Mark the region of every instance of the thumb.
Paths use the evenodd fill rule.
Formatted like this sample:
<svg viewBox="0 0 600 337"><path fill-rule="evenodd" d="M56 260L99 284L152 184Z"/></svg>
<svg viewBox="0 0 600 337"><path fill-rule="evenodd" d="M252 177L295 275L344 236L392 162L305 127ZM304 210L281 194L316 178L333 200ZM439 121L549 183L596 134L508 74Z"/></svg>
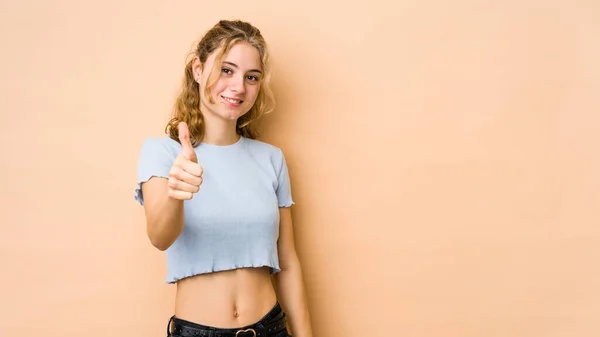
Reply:
<svg viewBox="0 0 600 337"><path fill-rule="evenodd" d="M181 144L182 148L182 153L185 158L197 164L197 157L194 149L191 143L189 131L187 124L184 122L180 122L178 126L179 140Z"/></svg>

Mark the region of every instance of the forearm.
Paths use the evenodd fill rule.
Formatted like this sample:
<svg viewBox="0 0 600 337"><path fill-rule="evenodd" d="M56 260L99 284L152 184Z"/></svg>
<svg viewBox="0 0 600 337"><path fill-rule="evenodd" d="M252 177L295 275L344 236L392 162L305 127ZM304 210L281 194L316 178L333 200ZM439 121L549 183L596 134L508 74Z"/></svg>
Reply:
<svg viewBox="0 0 600 337"><path fill-rule="evenodd" d="M148 210L146 215L147 219L147 229L150 240L153 245L160 250L166 250L179 236L183 229L184 220L183 201L171 198L165 195L161 201L154 204L154 207Z"/></svg>
<svg viewBox="0 0 600 337"><path fill-rule="evenodd" d="M282 270L275 277L275 282L279 299L283 308L285 309L292 335L295 337L312 337L312 330L307 301L300 264L296 256L295 261L288 266L282 266Z"/></svg>

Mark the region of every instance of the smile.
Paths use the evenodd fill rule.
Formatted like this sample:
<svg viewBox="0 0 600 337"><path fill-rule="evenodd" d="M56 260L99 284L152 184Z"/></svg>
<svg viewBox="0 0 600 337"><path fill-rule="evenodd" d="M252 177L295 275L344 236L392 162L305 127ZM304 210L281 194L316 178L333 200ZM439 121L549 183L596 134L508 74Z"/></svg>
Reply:
<svg viewBox="0 0 600 337"><path fill-rule="evenodd" d="M240 104L244 101L243 100L239 100L226 97L222 96L221 96L224 100L230 103L235 104Z"/></svg>

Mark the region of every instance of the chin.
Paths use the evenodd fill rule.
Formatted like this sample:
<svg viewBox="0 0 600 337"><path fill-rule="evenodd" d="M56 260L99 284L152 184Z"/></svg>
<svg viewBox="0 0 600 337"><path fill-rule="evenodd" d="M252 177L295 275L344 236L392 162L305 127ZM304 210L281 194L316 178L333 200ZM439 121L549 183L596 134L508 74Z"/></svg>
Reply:
<svg viewBox="0 0 600 337"><path fill-rule="evenodd" d="M228 110L229 111L225 111L221 114L222 118L229 120L236 120L238 119L247 113L249 111L243 111L245 112L240 111L236 111Z"/></svg>
<svg viewBox="0 0 600 337"><path fill-rule="evenodd" d="M234 113L228 112L225 113L218 113L217 116L221 119L227 121L235 121L241 117L243 115Z"/></svg>

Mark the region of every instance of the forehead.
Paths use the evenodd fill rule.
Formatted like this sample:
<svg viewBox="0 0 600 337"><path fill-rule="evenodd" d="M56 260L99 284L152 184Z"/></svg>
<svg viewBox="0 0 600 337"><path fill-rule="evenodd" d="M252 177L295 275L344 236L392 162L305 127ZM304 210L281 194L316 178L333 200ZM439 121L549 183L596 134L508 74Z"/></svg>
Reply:
<svg viewBox="0 0 600 337"><path fill-rule="evenodd" d="M241 70L246 71L252 69L261 69L261 59L259 51L255 47L251 45L246 42L238 42L230 48L230 49L223 57L222 62L228 62L233 63L238 66Z"/></svg>

